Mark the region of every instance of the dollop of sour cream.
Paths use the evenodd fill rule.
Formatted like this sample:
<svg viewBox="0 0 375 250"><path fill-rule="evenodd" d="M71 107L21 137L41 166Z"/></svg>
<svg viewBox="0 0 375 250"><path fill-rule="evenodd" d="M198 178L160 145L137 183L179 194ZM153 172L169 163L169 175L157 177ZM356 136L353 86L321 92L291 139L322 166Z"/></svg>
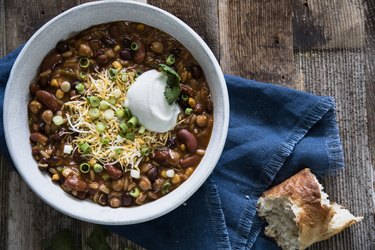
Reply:
<svg viewBox="0 0 375 250"><path fill-rule="evenodd" d="M167 76L156 70L149 70L140 75L128 90L124 105L129 108L133 115L137 117L140 123L147 129L154 132L164 133L171 130L175 127L180 109L176 103L169 105L164 95L164 92L167 85Z"/></svg>

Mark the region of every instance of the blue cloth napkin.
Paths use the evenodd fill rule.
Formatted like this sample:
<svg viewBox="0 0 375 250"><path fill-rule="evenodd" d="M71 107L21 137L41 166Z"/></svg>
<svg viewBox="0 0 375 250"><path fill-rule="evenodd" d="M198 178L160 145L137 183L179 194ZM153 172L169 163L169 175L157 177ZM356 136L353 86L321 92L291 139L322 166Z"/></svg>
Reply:
<svg viewBox="0 0 375 250"><path fill-rule="evenodd" d="M306 167L311 168L312 172L320 176L333 172L343 167L343 154L335 116L335 105L332 98L314 95L275 85L262 83L233 76L225 76L229 93L231 110L228 136L222 156L212 175L199 190L184 204L170 213L157 219L136 225L107 227L117 233L149 249L278 249L274 242L262 234L264 223L256 214L255 205L260 195L271 186L281 182ZM2 104L5 86L12 65L20 50L18 49L0 60L0 100L1 104L0 135L0 150L7 155L4 139L2 119Z"/></svg>

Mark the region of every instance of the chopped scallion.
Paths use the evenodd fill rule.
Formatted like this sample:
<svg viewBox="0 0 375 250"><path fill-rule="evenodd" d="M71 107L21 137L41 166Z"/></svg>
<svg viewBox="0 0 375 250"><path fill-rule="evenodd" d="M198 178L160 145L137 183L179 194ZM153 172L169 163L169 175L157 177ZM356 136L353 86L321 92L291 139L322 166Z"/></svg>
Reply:
<svg viewBox="0 0 375 250"><path fill-rule="evenodd" d="M115 89L113 92L114 96L116 99L120 98L122 93L120 89Z"/></svg>
<svg viewBox="0 0 375 250"><path fill-rule="evenodd" d="M120 148L116 148L115 150L114 148L114 152L118 155L121 153L121 149Z"/></svg>
<svg viewBox="0 0 375 250"><path fill-rule="evenodd" d="M183 94L182 93L181 98L183 101L187 101L189 97L185 94Z"/></svg>
<svg viewBox="0 0 375 250"><path fill-rule="evenodd" d="M93 169L95 173L99 173L102 172L103 168L104 167L100 164L96 163L95 165L94 163Z"/></svg>
<svg viewBox="0 0 375 250"><path fill-rule="evenodd" d="M61 117L63 116L57 115L55 116L54 116L52 120L55 125L59 126L63 124L64 123L64 119Z"/></svg>
<svg viewBox="0 0 375 250"><path fill-rule="evenodd" d="M132 49L130 50L137 51L139 49L139 45L135 42L132 42L130 48Z"/></svg>
<svg viewBox="0 0 375 250"><path fill-rule="evenodd" d="M100 100L100 105L99 105L101 109L108 109L109 105L109 103L107 101L103 100L101 102Z"/></svg>
<svg viewBox="0 0 375 250"><path fill-rule="evenodd" d="M185 111L186 116L187 115L191 115L191 114L193 110L192 108L186 108Z"/></svg>
<svg viewBox="0 0 375 250"><path fill-rule="evenodd" d="M128 130L128 127L125 122L122 122L122 124L121 122L119 126L124 133Z"/></svg>
<svg viewBox="0 0 375 250"><path fill-rule="evenodd" d="M140 192L138 188L136 187L132 189L129 193L132 197L137 198L140 194Z"/></svg>
<svg viewBox="0 0 375 250"><path fill-rule="evenodd" d="M119 118L123 118L125 114L124 110L122 109L117 109L115 112L115 116Z"/></svg>
<svg viewBox="0 0 375 250"><path fill-rule="evenodd" d="M109 72L109 76L112 81L114 81L116 78L118 71L118 69L112 68L110 68L108 72Z"/></svg>
<svg viewBox="0 0 375 250"><path fill-rule="evenodd" d="M141 155L145 156L148 156L150 152L149 148L145 147L143 147L143 149L142 147L140 151Z"/></svg>
<svg viewBox="0 0 375 250"><path fill-rule="evenodd" d="M84 91L84 85L82 83L78 83L75 87L78 92L80 93Z"/></svg>
<svg viewBox="0 0 375 250"><path fill-rule="evenodd" d="M127 139L133 141L135 138L135 134L132 132L130 132L126 134L125 137Z"/></svg>
<svg viewBox="0 0 375 250"><path fill-rule="evenodd" d="M100 99L98 97L94 96L90 96L89 99L89 103L90 101L91 106L96 107L98 107L100 104Z"/></svg>
<svg viewBox="0 0 375 250"><path fill-rule="evenodd" d="M102 175L102 179L105 181L107 181L110 177L107 173L103 173Z"/></svg>
<svg viewBox="0 0 375 250"><path fill-rule="evenodd" d="M175 62L175 56L172 54L171 54L167 57L166 62L166 64L169 65L169 66L174 64Z"/></svg>
<svg viewBox="0 0 375 250"><path fill-rule="evenodd" d="M79 165L81 166L79 167L81 172L86 174L87 173L90 171L90 165L87 163L83 163Z"/></svg>
<svg viewBox="0 0 375 250"><path fill-rule="evenodd" d="M141 126L138 131L138 133L143 134L145 131L146 130L144 126Z"/></svg>
<svg viewBox="0 0 375 250"><path fill-rule="evenodd" d="M80 77L83 81L84 80L87 78L87 73L83 72L80 72Z"/></svg>
<svg viewBox="0 0 375 250"><path fill-rule="evenodd" d="M80 58L79 63L80 67L85 68L89 67L90 63L90 60L87 58Z"/></svg>
<svg viewBox="0 0 375 250"><path fill-rule="evenodd" d="M117 101L115 97L110 97L108 100L108 101L111 105L115 105Z"/></svg>
<svg viewBox="0 0 375 250"><path fill-rule="evenodd" d="M162 185L161 190L162 195L164 195L168 193L169 193L169 189L171 184L169 183L171 182L167 181Z"/></svg>
<svg viewBox="0 0 375 250"><path fill-rule="evenodd" d="M109 144L110 141L109 138L103 138L101 141L102 144L105 145Z"/></svg>
<svg viewBox="0 0 375 250"><path fill-rule="evenodd" d="M128 120L127 124L129 128L135 128L137 126L138 122L138 118L134 116L132 117Z"/></svg>
<svg viewBox="0 0 375 250"><path fill-rule="evenodd" d="M87 153L89 151L90 147L90 146L86 141L85 143L81 143L79 144L79 148L83 153Z"/></svg>
<svg viewBox="0 0 375 250"><path fill-rule="evenodd" d="M125 113L127 118L130 118L132 116L131 112L129 108L125 108Z"/></svg>
<svg viewBox="0 0 375 250"><path fill-rule="evenodd" d="M100 117L100 113L101 114L99 109L97 108L93 108L89 110L89 114L91 117L96 119L96 118Z"/></svg>
<svg viewBox="0 0 375 250"><path fill-rule="evenodd" d="M103 115L106 120L110 120L114 118L114 111L112 109L108 109L104 111Z"/></svg>
<svg viewBox="0 0 375 250"><path fill-rule="evenodd" d="M99 121L96 125L96 128L97 132L102 133L104 132L106 127L104 123L100 122Z"/></svg>

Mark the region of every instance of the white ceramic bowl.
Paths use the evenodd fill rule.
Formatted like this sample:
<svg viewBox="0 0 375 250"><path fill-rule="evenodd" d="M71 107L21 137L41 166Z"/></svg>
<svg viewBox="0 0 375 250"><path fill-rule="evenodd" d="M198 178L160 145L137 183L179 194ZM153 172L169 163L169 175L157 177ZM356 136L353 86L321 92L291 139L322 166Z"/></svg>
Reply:
<svg viewBox="0 0 375 250"><path fill-rule="evenodd" d="M24 180L37 195L52 207L72 217L89 222L100 224L121 225L139 223L159 217L173 210L187 200L206 180L214 168L220 156L226 139L229 116L229 104L226 86L222 71L212 52L202 39L188 26L170 13L149 5L133 2L115 0L88 3L73 8L55 17L38 30L25 45L14 65L10 75L5 94L4 107L4 122L7 145L11 156L18 171ZM162 30L178 40L192 53L203 69L213 97L214 111L214 124L211 139L205 155L193 175L179 187L169 194L153 202L137 207L115 209L97 205L88 200L81 201L64 192L58 185L53 184L49 176L39 170L35 161L32 157L30 144L27 111L29 95L29 84L35 76L42 60L49 51L53 49L58 41L68 38L93 25L115 21L124 20L144 23Z"/></svg>

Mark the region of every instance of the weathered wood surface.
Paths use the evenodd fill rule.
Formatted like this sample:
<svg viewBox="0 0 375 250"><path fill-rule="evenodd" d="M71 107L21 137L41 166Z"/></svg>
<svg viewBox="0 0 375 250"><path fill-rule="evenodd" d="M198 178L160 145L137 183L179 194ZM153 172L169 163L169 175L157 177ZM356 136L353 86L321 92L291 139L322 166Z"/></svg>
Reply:
<svg viewBox="0 0 375 250"><path fill-rule="evenodd" d="M149 3L160 7L178 16L200 34L210 47L220 62L224 72L262 81L267 81L322 95L330 95L336 98L337 106L337 116L344 148L346 168L336 176L324 179L324 184L330 197L349 208L354 214L365 216L364 221L327 241L315 245L311 249L375 249L374 163L375 159L375 68L375 3L370 0L254 0L250 1L216 0L188 0L184 1L152 0ZM74 234L74 238L77 249L86 249L85 242L92 229L92 225L72 219L52 209L33 194L15 172L9 171L3 158L0 164L0 233L0 249L38 249L40 240L64 228L69 228ZM14 0L0 0L0 56L4 55L25 41L44 23L59 13L82 2L78 0L51 1L43 0L28 1ZM122 249L130 243L114 234L109 241L114 249Z"/></svg>

